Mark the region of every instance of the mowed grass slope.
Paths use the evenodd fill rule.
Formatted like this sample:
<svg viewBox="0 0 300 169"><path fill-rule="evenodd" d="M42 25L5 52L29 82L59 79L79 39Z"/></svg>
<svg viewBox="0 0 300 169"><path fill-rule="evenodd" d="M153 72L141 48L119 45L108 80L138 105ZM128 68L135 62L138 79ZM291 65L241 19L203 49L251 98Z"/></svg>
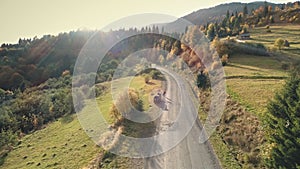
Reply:
<svg viewBox="0 0 300 169"><path fill-rule="evenodd" d="M108 92L102 96L97 99L98 105L101 112L104 118L108 124L113 124L115 121L114 117L110 113L110 109L113 103L112 93L119 93L124 92L124 88L128 88L127 87L135 89L139 94L143 102L143 107L145 111L151 108L150 103L150 93L157 89L161 88L162 84L161 80L153 80L155 79L150 80L150 83L145 83L145 78L142 76L137 76L135 77L129 77L121 79L115 80L113 82L112 88L113 92ZM106 152L107 156L103 159L101 167L109 169L112 168L121 168L119 169L136 168L138 164L138 166L144 166L141 164L141 160L135 159L135 160L124 157L112 155L111 153ZM123 124L126 126L125 130L123 134L128 135L132 137L141 137L142 133L142 137L146 136L152 133L153 127L151 124L139 124L135 125L131 124ZM135 145L131 145L126 143L127 142L122 142L122 151L132 151L132 149L136 149ZM109 88L111 85L111 81L104 84Z"/></svg>
<svg viewBox="0 0 300 169"><path fill-rule="evenodd" d="M266 107L269 100L273 98L274 94L283 86L287 73L281 69L281 62L272 57L267 57L237 54L230 57L229 61L230 61L229 65L225 66L226 81L227 91L230 96L227 101L227 105L222 117L220 126L217 129L217 134L213 134L210 139L216 153L220 160L222 167L227 168L232 168L236 169L243 168L258 168L262 167L261 159L259 154L263 141L263 133L260 129L260 119L266 111Z"/></svg>
<svg viewBox="0 0 300 169"><path fill-rule="evenodd" d="M226 78L227 91L230 96L227 101L227 105L219 126L216 133L211 136L210 140L223 168L232 168L236 169L243 168L259 168L261 164L259 156L259 151L261 144L255 143L257 142L262 143L261 139L264 137L261 131L259 130L260 124L259 120L266 111L266 107L269 100L273 98L274 94L282 87L288 74L287 72L282 69L282 64L276 57L267 57L251 55L236 54L229 57L229 64L224 67ZM250 148L245 149L246 145ZM251 141L247 140L249 139L254 139Z"/></svg>
<svg viewBox="0 0 300 169"><path fill-rule="evenodd" d="M212 134L210 140L224 168L260 168L263 166L260 152L263 148L264 144L264 132L261 128L263 116L267 111L268 102L274 97L275 93L281 89L285 83L285 80L288 76L288 72L284 70L286 62L290 59L286 59L287 55L293 55L294 58L300 57L299 53L300 49L299 43L300 31L299 27L295 26L271 26L272 33L267 34L265 28L256 28L250 32L253 39L247 42L262 43L270 48L274 47L274 41L278 38L282 38L291 42L291 48L296 50L285 49L277 53L273 56L264 57L260 56L240 54L235 54L230 56L228 65L224 67L226 78L227 91L230 97L226 110L223 115L222 122L217 131L218 134ZM244 148L248 146L248 150Z"/></svg>
<svg viewBox="0 0 300 169"><path fill-rule="evenodd" d="M91 140L85 131L92 132L88 129L83 129L76 115L69 115L58 120L50 124L45 128L23 137L19 145L7 155L4 164L0 168L6 169L37 168L68 168L72 169L77 168L82 168L88 166L92 160L94 160L100 152L104 151ZM86 105L78 115L82 121L94 123L104 123L104 120L100 121L98 116L96 119L91 112L98 112L99 108L108 124L112 124L114 121L109 112L110 108L112 105L112 98L110 90L105 92L107 93L97 98L98 108L93 106L92 101L86 100ZM149 107L149 93L156 88L161 87L161 81L151 80L151 84L145 84L144 77L140 76L138 77L134 77L129 86L136 89L142 95L145 110ZM129 159L125 158L117 158L116 163L120 163L117 165L122 165L124 169L128 163ZM121 83L124 81L121 78L119 85L127 85ZM111 85L108 83L103 83L103 85Z"/></svg>
<svg viewBox="0 0 300 169"><path fill-rule="evenodd" d="M114 90L111 92L109 91L105 94L97 99L99 106L99 108L103 114L104 118L106 119L108 123L112 124L114 121L109 112L110 108L111 108L113 103L112 92L116 92L116 93L125 92L121 89L124 89L124 87L127 87L135 89L139 94L142 99L143 103L143 107L146 112L150 107L150 93L154 90L160 88L161 88L162 84L160 80L157 80L151 79L149 84L146 84L143 76L137 76L135 77L129 77L125 79L121 79L117 80L114 81L115 85L112 86L115 87L111 90ZM105 82L107 83L103 84L110 88L111 84L110 82ZM131 81L128 85L127 83L131 78Z"/></svg>
<svg viewBox="0 0 300 169"><path fill-rule="evenodd" d="M251 40L247 40L247 43L261 43L270 49L274 48L274 43L276 39L281 38L289 41L291 47L285 47L283 50L273 53L272 56L267 57L247 55L236 54L230 57L229 62L230 62L229 66L224 67L227 78L227 85L229 93L236 99L244 105L259 115L265 112L269 100L273 98L274 94L281 89L285 82L285 78L288 77L288 73L285 69L287 62L294 61L287 58L300 59L300 25L294 25L286 24L284 25L270 25L271 33L267 33L266 27L258 27L250 30L251 36Z"/></svg>
<svg viewBox="0 0 300 169"><path fill-rule="evenodd" d="M235 55L230 58L230 64L224 67L227 78L226 82L228 91L230 95L231 95L250 110L255 112L257 115L261 115L261 113L265 112L268 101L273 98L274 94L282 87L288 74L286 71L281 68L282 63L273 57L252 56L248 55Z"/></svg>
<svg viewBox="0 0 300 169"><path fill-rule="evenodd" d="M22 138L22 143L9 153L4 163L0 168L6 169L37 168L81 168L88 165L91 160L93 160L100 151L100 148L95 145L93 141L89 139L84 130L82 129L80 124L75 115L71 115L48 125L46 128L35 132ZM86 111L85 107L82 111Z"/></svg>
<svg viewBox="0 0 300 169"><path fill-rule="evenodd" d="M273 98L274 94L282 87L288 75L287 71L282 69L282 63L273 57L268 57L245 55L237 54L230 57L230 64L224 67L227 79L226 81L228 92L232 96L245 106L255 112L257 115L265 112L268 101Z"/></svg>
<svg viewBox="0 0 300 169"><path fill-rule="evenodd" d="M286 24L284 25L270 25L270 27L271 33L266 33L267 29L264 27L260 27L250 30L252 40L248 41L251 42L261 43L263 44L267 47L272 48L274 47L274 43L277 38L281 38L285 40L288 40L290 44L290 48L284 48L281 52L295 56L299 56L297 57L300 58L300 38L299 40L300 34L300 25L292 25Z"/></svg>

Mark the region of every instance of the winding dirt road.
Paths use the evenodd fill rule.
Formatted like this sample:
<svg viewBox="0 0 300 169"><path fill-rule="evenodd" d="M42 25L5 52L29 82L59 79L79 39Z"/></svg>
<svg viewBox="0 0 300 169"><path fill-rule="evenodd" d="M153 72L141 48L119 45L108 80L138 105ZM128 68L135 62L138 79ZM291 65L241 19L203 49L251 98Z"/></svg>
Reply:
<svg viewBox="0 0 300 169"><path fill-rule="evenodd" d="M178 76L177 76L162 68L158 68L164 73L167 79L167 87L166 98L165 100L167 104L168 110L163 112L162 116L157 120L156 125L156 133L159 134L164 132L168 130L170 126L175 125L179 128L183 128L192 125L190 132L182 139L178 139L182 137L182 131L178 130L168 131L169 132L173 132L173 138L169 137L162 141L157 141L157 145L153 145L153 150L157 146L162 146L173 141L177 139L181 140L175 147L168 151L163 154L156 156L144 159L144 168L147 169L217 169L221 168L218 160L211 148L209 142L202 144L199 143L199 135L202 128L199 120L193 117L193 113L197 112L197 109L193 108L190 93L187 88L190 87L189 85L184 83L182 79ZM178 117L180 108L184 114L184 119L178 122L174 122Z"/></svg>

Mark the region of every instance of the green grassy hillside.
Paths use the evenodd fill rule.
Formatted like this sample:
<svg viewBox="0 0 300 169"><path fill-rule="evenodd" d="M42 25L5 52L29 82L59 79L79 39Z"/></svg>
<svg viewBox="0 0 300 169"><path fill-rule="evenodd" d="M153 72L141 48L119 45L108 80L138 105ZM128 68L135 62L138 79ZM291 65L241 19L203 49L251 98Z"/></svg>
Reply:
<svg viewBox="0 0 300 169"><path fill-rule="evenodd" d="M269 100L273 97L275 92L283 86L284 80L287 76L287 72L281 68L282 63L273 57L261 57L245 55L234 55L230 60L230 64L225 67L225 72L227 77L230 77L226 81L229 93L240 99L238 100L254 110L257 115L262 113L266 110L266 106Z"/></svg>
<svg viewBox="0 0 300 169"><path fill-rule="evenodd" d="M281 25L270 25L270 28L271 32L267 33L267 29L264 27L260 27L250 30L251 34L251 38L250 42L256 42L264 44L267 47L271 49L274 48L274 43L276 39L281 38L288 41L290 43L290 47L286 48L279 52L282 52L291 56L297 56L297 54L299 59L300 57L300 38L299 40L300 34L300 25L285 24Z"/></svg>
<svg viewBox="0 0 300 169"><path fill-rule="evenodd" d="M211 142L224 168L261 168L263 163L261 153L264 140L264 132L262 129L262 118L266 112L266 107L269 101L279 89L281 89L285 81L283 80L287 77L287 73L281 69L281 62L272 57L267 57L248 55L233 55L230 59L229 64L224 67L227 80L226 78L227 91L229 95L227 102L225 111L221 120L221 124L217 129L217 134L212 135Z"/></svg>
<svg viewBox="0 0 300 169"><path fill-rule="evenodd" d="M4 164L0 168L6 169L23 168L80 168L88 166L100 153L104 153L104 150L99 147L88 137L78 120L76 115L68 115L68 116L61 118L57 121L49 124L43 129L35 132L26 136L21 140L19 145L12 150L5 159ZM130 87L135 89L140 92L141 96L142 96L145 108L149 108L149 94L153 89L161 87L161 81L155 80L151 80L151 84L145 84L144 77L141 76L133 78ZM96 99L105 118L109 123L113 123L115 119L110 115L109 111L112 104L112 100L111 93L108 91L103 95ZM87 118L92 120L98 118L91 117L91 112L97 108L92 106L91 101L87 100L83 109L78 115L82 118ZM130 159L120 157L112 156L109 162L111 166L117 165L127 168L131 164ZM111 83L105 83L101 85L109 86ZM122 80L121 78L119 85L123 86ZM135 132L135 129L131 130Z"/></svg>
<svg viewBox="0 0 300 169"><path fill-rule="evenodd" d="M59 120L46 126L46 128L35 132L26 136L22 139L20 144L12 151L8 155L5 159L4 164L0 168L6 169L23 168L81 168L88 165L90 161L94 159L101 150L100 148L95 145L93 141L89 139L85 132L81 127L76 115L71 115L62 118ZM88 103L87 101L87 105L82 111L89 111Z"/></svg>
<svg viewBox="0 0 300 169"><path fill-rule="evenodd" d="M267 112L267 106L270 100L274 97L275 93L281 89L285 83L285 80L288 76L288 72L286 69L286 65L300 58L299 36L299 26L293 25L282 25L280 26L270 26L272 33L266 33L266 28L256 28L251 31L251 40L245 41L248 43L262 43L273 52L268 56L261 56L233 53L229 59L228 65L224 67L226 76L227 91L229 95L226 109L221 120L221 123L217 130L217 133L211 137L211 142L217 153L224 168L259 168L263 167L263 163L266 139L266 132L263 125L263 119ZM274 41L278 38L282 38L289 41L291 46L287 47L280 51L274 49Z"/></svg>

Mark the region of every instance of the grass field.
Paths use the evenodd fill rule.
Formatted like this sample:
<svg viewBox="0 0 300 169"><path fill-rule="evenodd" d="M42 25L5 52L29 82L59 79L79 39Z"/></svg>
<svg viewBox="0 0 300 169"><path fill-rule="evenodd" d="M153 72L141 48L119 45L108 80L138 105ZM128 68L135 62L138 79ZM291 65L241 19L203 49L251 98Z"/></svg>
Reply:
<svg viewBox="0 0 300 169"><path fill-rule="evenodd" d="M231 96L232 96L242 104L249 110L253 112L258 115L262 115L265 113L267 104L269 100L273 98L274 94L281 89L284 83L284 80L264 79L263 80L259 79L229 79L231 80L227 80L227 82L228 90Z"/></svg>
<svg viewBox="0 0 300 169"><path fill-rule="evenodd" d="M271 57L265 57L249 55L234 55L230 58L230 62L229 66L224 67L226 74L227 77L234 77L263 78L285 78L288 74L281 69L282 63L276 60L275 58Z"/></svg>
<svg viewBox="0 0 300 169"><path fill-rule="evenodd" d="M289 75L281 68L282 64L277 58L247 55L237 55L237 54L230 57L228 65L224 67L226 78L227 91L233 101L233 104L228 104L223 115L223 119L231 119L229 122L221 123L218 133L211 136L210 140L221 163L224 168L241 168L254 167L256 165L262 165L259 161L258 153L253 150L260 149L261 144L252 144L250 141L249 143L243 134L248 133L246 137L260 139L263 137L261 133L253 133L250 131L258 131L259 127L257 124L257 118L260 119L266 111L266 107L270 99L272 99L275 93L280 90L284 83L284 79ZM248 146L252 145L251 152L243 150L243 146L240 145L240 142L244 142ZM249 159L256 159L250 162Z"/></svg>
<svg viewBox="0 0 300 169"><path fill-rule="evenodd" d="M97 107L93 107L92 101L88 100L84 103L87 104L77 116L81 119L80 123L76 115L71 115L61 118L57 121L50 124L45 128L28 135L21 139L21 143L12 151L7 156L4 163L0 168L6 169L37 168L71 168L69 169L86 167L100 152L103 152L103 149L99 148L89 137L85 132L91 130L88 128L82 129L81 123L87 122L93 124L93 123L97 124L104 123L103 121L99 122L99 118L95 117L95 114L90 112L97 112ZM137 89L143 98L145 108L149 107L149 94L151 90L161 86L161 81L151 80L151 84L145 84L143 77L134 77L130 84L130 87ZM113 123L114 119L109 115L109 110L112 104L112 98L109 90L105 94L96 99L99 107L105 119L109 123ZM114 157L115 159L111 165L120 167L121 168L126 168L126 165L129 165L129 159L120 157ZM122 81L117 84L122 85ZM109 85L107 83L103 85Z"/></svg>
<svg viewBox="0 0 300 169"><path fill-rule="evenodd" d="M249 109L260 115L262 113L266 110L266 106L268 102L281 87L283 86L285 79L289 74L281 68L282 63L273 57L250 56L248 55L234 55L230 60L230 64L224 68L227 78L226 82L228 91L232 96Z"/></svg>
<svg viewBox="0 0 300 169"><path fill-rule="evenodd" d="M111 124L115 122L115 119L110 115L109 111L111 107L113 102L112 97L112 93L118 93L123 92L124 87L134 88L139 94L142 99L145 112L150 108L150 93L154 90L162 86L161 81L152 79L147 85L143 76L138 76L136 77L130 77L116 80L113 85L112 92L108 92L104 95L97 99L99 107L106 121ZM136 161L131 159L111 154L104 160L102 167L107 169L114 168L118 168L123 169L132 168L132 166L137 165L132 161ZM128 135L132 137L141 137L141 135L145 136L150 134L151 136L152 132L153 124L151 123L140 124L132 123L126 123L125 126L126 126L123 134ZM126 144L128 143L122 142L122 151L132 151L131 149L136 146ZM109 82L104 85L112 85ZM140 160L135 160L138 161Z"/></svg>
<svg viewBox="0 0 300 169"><path fill-rule="evenodd" d="M250 30L252 40L248 41L251 42L261 43L263 44L267 47L272 48L274 47L274 43L277 38L281 38L285 40L288 40L290 44L290 47L280 51L291 56L295 56L300 58L300 38L299 40L300 34L300 26L298 25L270 25L270 27L271 33L267 33L265 27L261 27Z"/></svg>
<svg viewBox="0 0 300 169"><path fill-rule="evenodd" d="M152 90L159 88L162 86L161 81L152 79L149 84L146 84L143 76L137 76L132 79L129 85L129 87L134 89L138 91L141 98L142 98L143 102L143 107L146 112L149 109L150 105L150 94ZM112 105L113 101L112 96L112 92L109 91L104 95L98 98L97 98L99 106L99 107L103 113L104 118L110 123L114 123L114 119L110 116L109 111ZM128 77L128 78L115 81L114 85L112 91L118 93L123 92L124 87L126 87L127 83L132 77ZM104 84L110 87L111 83L107 83Z"/></svg>
<svg viewBox="0 0 300 169"><path fill-rule="evenodd" d="M287 40L291 43L291 47L278 51L271 56L266 57L253 55L235 54L230 56L228 65L224 67L226 78L227 91L233 101L233 107L227 107L228 111L224 113L226 118L231 117L232 121L220 125L220 127L232 134L221 133L212 135L210 140L224 168L251 168L255 165L261 166L262 162L259 157L259 153L255 152L256 150L260 151L263 146L264 141L257 141L261 144L253 144L253 147L250 152L243 150L243 146L240 146L236 143L240 142L249 129L249 137L255 138L254 133L250 132L259 130L263 116L267 111L268 102L274 97L275 93L281 89L285 85L285 80L288 76L288 72L284 68L284 64L291 60L286 57L295 58L300 58L300 31L299 26L289 26L271 26L272 33L265 33L266 29L264 28L256 28L251 31L251 38L253 39L247 42L254 43L261 43L270 48L274 48L274 41L278 38L282 38ZM256 139L262 139L264 136L263 132L256 132ZM224 142L224 138L233 141L233 143ZM245 141L246 145L251 144L251 143ZM249 159L253 160L250 166Z"/></svg>
<svg viewBox="0 0 300 169"><path fill-rule="evenodd" d="M81 168L88 165L90 161L94 159L101 149L95 145L93 141L86 135L75 115L70 115L50 124L44 129L37 131L32 134L25 136L22 140L21 144L17 146L14 150L9 153L5 160L5 162L0 168L6 169L27 168ZM89 111L85 107L82 111Z"/></svg>

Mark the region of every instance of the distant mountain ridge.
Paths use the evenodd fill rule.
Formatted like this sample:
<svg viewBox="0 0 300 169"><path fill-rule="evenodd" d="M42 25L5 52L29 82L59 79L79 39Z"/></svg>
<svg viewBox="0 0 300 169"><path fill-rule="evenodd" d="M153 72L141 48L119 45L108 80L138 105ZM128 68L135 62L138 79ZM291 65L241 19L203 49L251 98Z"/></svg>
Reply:
<svg viewBox="0 0 300 169"><path fill-rule="evenodd" d="M250 13L252 9L256 9L260 7L265 5L265 1L259 1L255 2L247 3L236 2L223 4L213 7L199 10L182 17L174 22L168 23L164 25L166 31L167 30L173 32L177 32L184 29L182 28L182 24L183 20L187 20L193 24L198 25L205 25L208 23L221 22L219 21L223 20L228 10L229 10L230 14L233 13L238 12L238 13L243 11L244 6L247 5L248 10ZM285 4L278 4L266 2L268 6L272 6L273 10L276 6L280 6Z"/></svg>
<svg viewBox="0 0 300 169"><path fill-rule="evenodd" d="M260 7L265 5L265 2L261 1L257 1L259 2L246 3L242 3L238 2L223 4L211 8L205 9L201 9L197 11L182 17L183 18L188 20L194 24L200 25L201 24L205 24L209 22L214 22L219 21L224 18L228 9L230 13L234 13L237 11L238 13L243 11L244 6L247 5L249 12L253 9L256 9ZM276 4L267 2L268 7L269 5L273 7L283 5L281 4ZM222 17L219 16L224 16Z"/></svg>

